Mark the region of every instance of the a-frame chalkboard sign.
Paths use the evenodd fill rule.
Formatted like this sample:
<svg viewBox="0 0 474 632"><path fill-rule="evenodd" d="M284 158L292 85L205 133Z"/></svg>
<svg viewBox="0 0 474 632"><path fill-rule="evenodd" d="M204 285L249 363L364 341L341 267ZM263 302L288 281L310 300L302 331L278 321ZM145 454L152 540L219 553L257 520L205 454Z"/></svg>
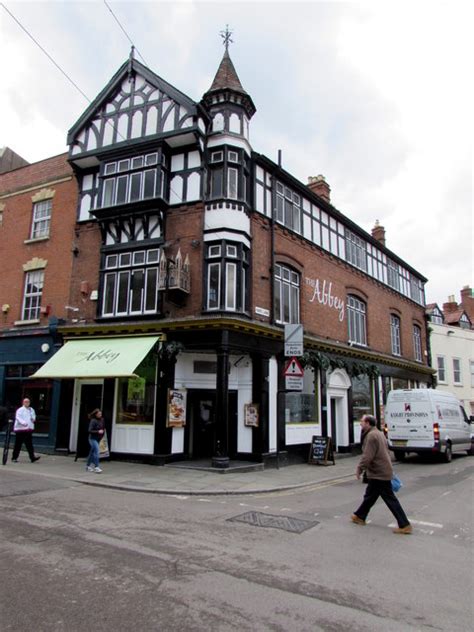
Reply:
<svg viewBox="0 0 474 632"><path fill-rule="evenodd" d="M308 462L309 464L324 465L330 465L329 461L332 461L332 465L335 465L334 452L331 437L319 436L313 436L311 441Z"/></svg>

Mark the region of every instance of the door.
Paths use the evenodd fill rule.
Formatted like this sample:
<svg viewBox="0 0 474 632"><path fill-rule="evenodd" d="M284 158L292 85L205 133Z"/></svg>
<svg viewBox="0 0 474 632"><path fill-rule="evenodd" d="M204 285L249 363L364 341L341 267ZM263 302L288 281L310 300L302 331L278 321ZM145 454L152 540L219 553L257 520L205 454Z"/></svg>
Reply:
<svg viewBox="0 0 474 632"><path fill-rule="evenodd" d="M89 452L88 433L89 420L88 415L96 408L102 408L103 386L102 381L87 383L79 383L76 385L77 391L77 396L75 400L74 433L71 434L71 451L76 452L76 458L81 458L87 456Z"/></svg>
<svg viewBox="0 0 474 632"><path fill-rule="evenodd" d="M215 403L215 393L211 391L199 391L194 393L191 399L191 415L192 433L191 454L193 459L207 458L211 458L214 453Z"/></svg>
<svg viewBox="0 0 474 632"><path fill-rule="evenodd" d="M188 390L188 415L189 423L187 427L188 436L184 444L189 446L189 456L193 459L211 459L215 454L214 448L216 416L216 405L215 390ZM237 443L237 393L233 391L229 393L229 409L228 448L230 457L235 456Z"/></svg>

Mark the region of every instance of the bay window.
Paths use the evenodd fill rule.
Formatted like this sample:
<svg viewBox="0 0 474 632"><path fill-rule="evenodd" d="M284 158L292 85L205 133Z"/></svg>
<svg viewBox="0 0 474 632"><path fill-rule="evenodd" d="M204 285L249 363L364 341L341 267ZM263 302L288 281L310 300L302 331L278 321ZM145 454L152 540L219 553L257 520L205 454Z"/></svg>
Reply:
<svg viewBox="0 0 474 632"><path fill-rule="evenodd" d="M140 251L106 255L103 273L103 289L102 316L115 316L149 314L156 314L158 310L159 264L159 248Z"/></svg>
<svg viewBox="0 0 474 632"><path fill-rule="evenodd" d="M242 311L248 311L248 271L249 259L248 248L240 243L223 241L207 245L206 260L206 294L205 309L209 310Z"/></svg>

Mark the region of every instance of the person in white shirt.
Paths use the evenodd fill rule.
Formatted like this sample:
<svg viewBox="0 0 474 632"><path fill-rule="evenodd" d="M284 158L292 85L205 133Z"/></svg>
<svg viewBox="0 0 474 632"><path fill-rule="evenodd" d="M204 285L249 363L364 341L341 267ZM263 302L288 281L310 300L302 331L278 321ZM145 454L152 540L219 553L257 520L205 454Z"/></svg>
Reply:
<svg viewBox="0 0 474 632"><path fill-rule="evenodd" d="M23 444L25 445L32 463L40 459L40 457L35 455L32 439L32 436L35 425L36 418L36 414L31 405L30 399L25 397L20 408L17 409L15 416L14 428L13 429L15 433L15 443L12 456L12 462L18 462L18 458Z"/></svg>

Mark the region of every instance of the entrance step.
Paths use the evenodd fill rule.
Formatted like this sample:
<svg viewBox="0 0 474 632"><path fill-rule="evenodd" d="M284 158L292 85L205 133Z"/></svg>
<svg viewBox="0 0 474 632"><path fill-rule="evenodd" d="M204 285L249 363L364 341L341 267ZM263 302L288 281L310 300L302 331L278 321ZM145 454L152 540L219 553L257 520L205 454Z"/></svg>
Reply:
<svg viewBox="0 0 474 632"><path fill-rule="evenodd" d="M219 468L213 467L211 459L205 459L201 460L194 460L173 462L165 464L165 467L172 468L191 469L221 474L240 473L260 471L264 471L264 464L244 461L230 460L228 468Z"/></svg>

